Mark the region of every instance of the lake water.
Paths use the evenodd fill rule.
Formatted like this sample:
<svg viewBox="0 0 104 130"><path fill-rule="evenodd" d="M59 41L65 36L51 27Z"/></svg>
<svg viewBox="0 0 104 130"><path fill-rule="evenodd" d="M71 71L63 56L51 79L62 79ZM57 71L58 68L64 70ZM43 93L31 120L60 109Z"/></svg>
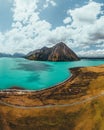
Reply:
<svg viewBox="0 0 104 130"><path fill-rule="evenodd" d="M71 75L68 69L73 67L84 66L94 66L102 64L104 64L104 60L98 59L100 60L84 60L84 59L79 61L69 62L50 62L36 61L32 61L21 58L0 58L0 89L7 89L11 87L17 86L30 90L39 90L47 88L55 85L65 80Z"/></svg>

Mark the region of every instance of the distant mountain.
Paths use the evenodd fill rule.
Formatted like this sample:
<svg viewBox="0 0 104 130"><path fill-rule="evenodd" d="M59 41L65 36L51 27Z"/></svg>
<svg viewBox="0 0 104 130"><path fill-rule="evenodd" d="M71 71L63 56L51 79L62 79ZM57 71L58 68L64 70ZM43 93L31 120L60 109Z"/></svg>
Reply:
<svg viewBox="0 0 104 130"><path fill-rule="evenodd" d="M0 53L0 57L12 57L17 58L21 58L25 56L25 54L19 53L10 54L4 53Z"/></svg>
<svg viewBox="0 0 104 130"><path fill-rule="evenodd" d="M11 54L1 53L0 52L0 57L11 57L12 55Z"/></svg>
<svg viewBox="0 0 104 130"><path fill-rule="evenodd" d="M21 58L25 56L25 54L21 53L15 53L11 56L13 57L17 57L15 58L21 57Z"/></svg>
<svg viewBox="0 0 104 130"><path fill-rule="evenodd" d="M99 59L104 59L104 57L80 57L80 59L92 59L90 60Z"/></svg>
<svg viewBox="0 0 104 130"><path fill-rule="evenodd" d="M45 47L42 48L31 52L26 55L26 58L32 60L47 61L70 61L79 60L79 58L67 45L62 42L59 43L52 47L51 48Z"/></svg>

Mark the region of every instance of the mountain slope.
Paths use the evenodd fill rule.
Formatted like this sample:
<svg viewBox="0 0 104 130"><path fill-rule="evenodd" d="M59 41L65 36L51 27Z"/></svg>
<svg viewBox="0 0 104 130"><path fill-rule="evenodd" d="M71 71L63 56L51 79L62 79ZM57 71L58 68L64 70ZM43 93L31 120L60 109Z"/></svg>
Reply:
<svg viewBox="0 0 104 130"><path fill-rule="evenodd" d="M67 46L63 43L61 42L52 47L51 48L45 47L42 48L31 52L26 55L26 58L32 60L47 61L70 61L79 60L78 56Z"/></svg>

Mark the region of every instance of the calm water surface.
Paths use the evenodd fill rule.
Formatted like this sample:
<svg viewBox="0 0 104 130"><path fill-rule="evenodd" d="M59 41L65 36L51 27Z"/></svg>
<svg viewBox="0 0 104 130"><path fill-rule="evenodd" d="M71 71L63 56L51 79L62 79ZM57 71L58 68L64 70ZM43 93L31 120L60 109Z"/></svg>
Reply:
<svg viewBox="0 0 104 130"><path fill-rule="evenodd" d="M83 60L71 62L51 62L35 61L31 61L21 58L0 58L0 89L6 89L14 86L18 86L22 87L26 89L33 90L39 90L47 88L57 84L67 79L70 75L70 73L68 69L73 67L84 66L94 66L104 64L104 60L98 59L100 60Z"/></svg>

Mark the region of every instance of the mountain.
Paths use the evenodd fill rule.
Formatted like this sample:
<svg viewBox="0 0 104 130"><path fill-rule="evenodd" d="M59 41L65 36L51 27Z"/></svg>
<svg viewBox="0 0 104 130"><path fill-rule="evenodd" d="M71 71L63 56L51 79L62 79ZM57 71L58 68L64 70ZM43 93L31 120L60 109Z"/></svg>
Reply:
<svg viewBox="0 0 104 130"><path fill-rule="evenodd" d="M47 61L72 61L79 60L79 58L67 45L62 42L59 43L54 46L50 48L46 47L44 47L40 49L38 49L27 54L26 57L28 59L32 60Z"/></svg>
<svg viewBox="0 0 104 130"><path fill-rule="evenodd" d="M0 53L0 57L8 57L17 58L21 58L25 56L25 54L19 53L10 54L6 53Z"/></svg>
<svg viewBox="0 0 104 130"><path fill-rule="evenodd" d="M80 59L87 59L96 60L94 59L98 60L96 59L100 60L98 59L104 59L104 56L100 57L91 57L88 56L84 57L80 57Z"/></svg>
<svg viewBox="0 0 104 130"><path fill-rule="evenodd" d="M0 53L0 57L11 57L13 55L5 53Z"/></svg>
<svg viewBox="0 0 104 130"><path fill-rule="evenodd" d="M17 58L21 58L25 56L23 53L15 53L11 56Z"/></svg>

